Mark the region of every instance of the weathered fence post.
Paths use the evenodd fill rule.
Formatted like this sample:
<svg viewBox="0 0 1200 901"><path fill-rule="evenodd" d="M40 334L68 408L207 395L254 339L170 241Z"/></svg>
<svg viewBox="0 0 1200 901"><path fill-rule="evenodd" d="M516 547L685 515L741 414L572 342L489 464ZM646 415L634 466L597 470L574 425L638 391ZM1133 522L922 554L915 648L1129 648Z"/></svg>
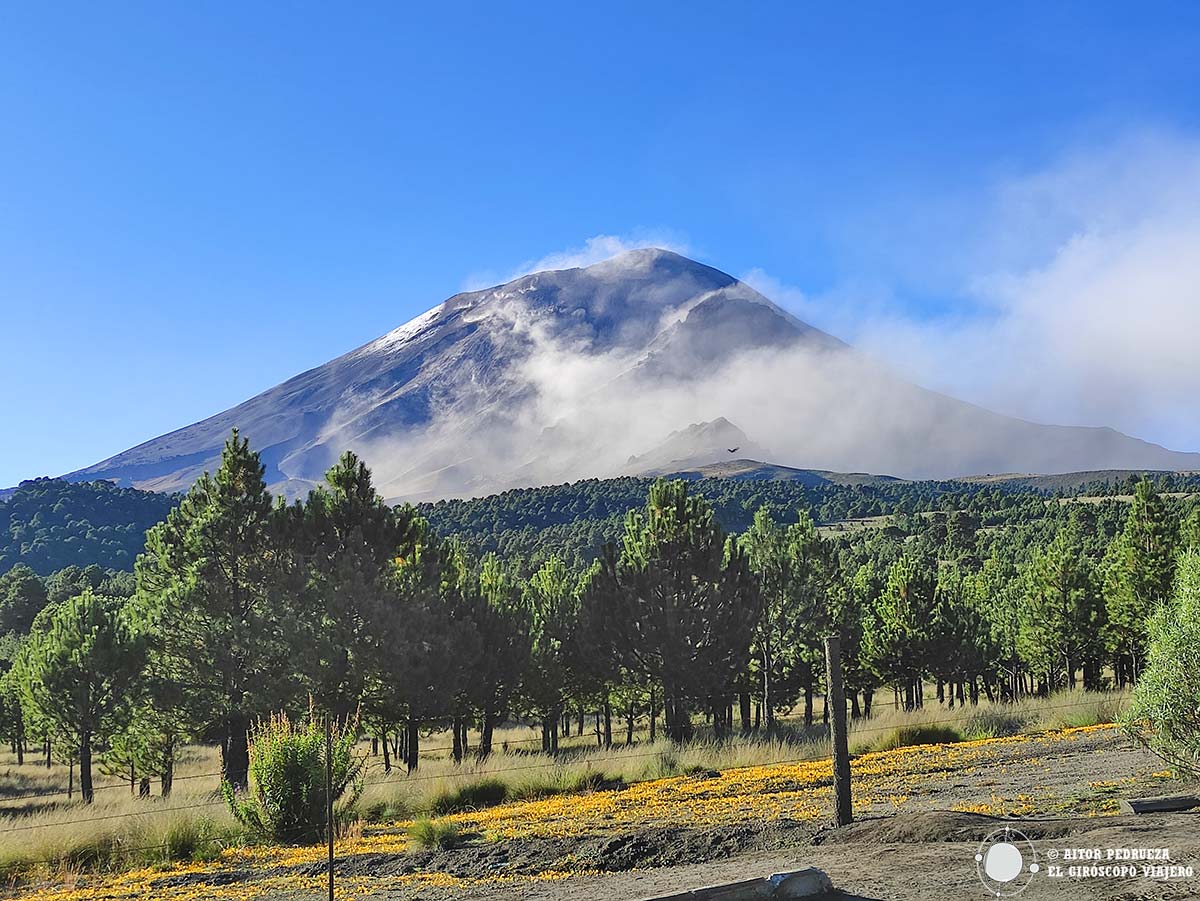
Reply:
<svg viewBox="0 0 1200 901"><path fill-rule="evenodd" d="M830 636L825 639L827 671L827 700L831 715L832 758L835 793L835 822L839 827L852 823L851 776L848 748L847 716L840 655L840 637Z"/></svg>
<svg viewBox="0 0 1200 901"><path fill-rule="evenodd" d="M325 722L326 732L325 738L326 800L328 894L329 901L334 901L335 897L334 872L334 847L335 833L334 802L332 790L332 718L327 713Z"/></svg>

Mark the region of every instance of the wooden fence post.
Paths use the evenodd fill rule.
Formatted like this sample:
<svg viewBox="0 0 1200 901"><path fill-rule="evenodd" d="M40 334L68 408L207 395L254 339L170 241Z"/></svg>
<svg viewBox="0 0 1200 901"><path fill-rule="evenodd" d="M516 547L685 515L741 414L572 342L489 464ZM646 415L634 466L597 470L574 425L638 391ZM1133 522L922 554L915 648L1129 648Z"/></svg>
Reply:
<svg viewBox="0 0 1200 901"><path fill-rule="evenodd" d="M835 793L835 822L838 827L852 823L851 776L848 745L847 716L840 655L840 637L830 636L825 639L827 674L826 695L831 716L832 759Z"/></svg>

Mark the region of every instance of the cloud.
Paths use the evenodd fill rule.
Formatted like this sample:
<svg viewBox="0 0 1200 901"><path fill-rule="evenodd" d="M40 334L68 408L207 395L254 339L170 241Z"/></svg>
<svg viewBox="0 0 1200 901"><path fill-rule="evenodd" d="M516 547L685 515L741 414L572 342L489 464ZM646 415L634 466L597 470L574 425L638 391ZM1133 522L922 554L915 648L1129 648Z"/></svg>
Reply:
<svg viewBox="0 0 1200 901"><path fill-rule="evenodd" d="M1142 135L1065 156L1040 169L997 181L979 196L938 207L971 210L951 229L941 220L936 242L918 230L887 246L913 266L922 255L952 291L938 306L906 303L907 278L849 281L817 294L794 288L758 268L743 275L744 281L797 317L853 343L859 353L746 349L720 365L695 365L688 379L649 376L638 366L653 345L648 337L599 346L585 316L575 326L511 293L491 306L489 337L498 352L450 371L428 428L368 450L367 459L380 461L380 486L390 496L426 497L486 493L519 484L540 484L626 472L629 456L646 454L687 424L727 417L777 462L802 467L922 476L1136 466L1132 459L1178 460L1098 440L1095 435L1022 426L909 384L905 380L1036 422L1106 425L1183 450L1200 450L1200 424L1192 416L1200 388L1200 143L1175 136ZM666 239L598 235L578 247L524 263L519 272L587 265L640 246L671 244ZM660 330L681 319L698 297L677 292L650 305L662 311Z"/></svg>
<svg viewBox="0 0 1200 901"><path fill-rule="evenodd" d="M1200 395L1200 357L1195 350L1200 329L1200 141L1178 135L1145 133L1123 137L1104 146L1072 151L1039 170L999 180L978 196L936 206L958 208L958 218L942 216L936 233L920 231L889 241L889 252L906 257L902 282L922 257L938 276L953 272L952 299L933 312L904 302L901 294L846 285L817 298L789 288L756 271L748 275L761 291L816 324L842 337L920 383L1007 413L1039 421L1111 426L1180 449L1200 449L1200 422L1191 414ZM912 221L934 218L912 213Z"/></svg>
<svg viewBox="0 0 1200 901"><path fill-rule="evenodd" d="M666 229L641 229L626 235L598 234L588 238L580 245L552 252L540 257L526 260L506 273L479 272L469 275L464 281L463 290L469 291L480 290L510 281L534 272L585 267L636 249L655 247L686 255L693 253L686 240L676 233Z"/></svg>

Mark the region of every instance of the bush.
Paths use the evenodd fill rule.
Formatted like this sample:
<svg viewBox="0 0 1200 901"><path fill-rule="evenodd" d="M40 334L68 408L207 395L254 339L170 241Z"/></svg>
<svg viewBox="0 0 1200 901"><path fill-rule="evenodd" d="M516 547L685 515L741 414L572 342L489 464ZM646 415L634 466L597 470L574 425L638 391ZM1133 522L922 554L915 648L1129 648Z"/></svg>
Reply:
<svg viewBox="0 0 1200 901"><path fill-rule="evenodd" d="M207 816L194 819L180 819L170 824L163 837L163 844L161 850L161 863L181 862L205 862L217 859L222 849L235 838L229 829L218 826L214 820Z"/></svg>
<svg viewBox="0 0 1200 901"><path fill-rule="evenodd" d="M459 788L447 790L435 797L430 806L430 811L435 817L462 811L478 810L499 805L509 799L509 790L507 784L497 779L489 778L473 782Z"/></svg>
<svg viewBox="0 0 1200 901"><path fill-rule="evenodd" d="M963 740L961 734L954 729L946 726L914 725L899 727L886 734L870 747L874 751L885 751L909 746L958 742Z"/></svg>
<svg viewBox="0 0 1200 901"><path fill-rule="evenodd" d="M228 782L224 783L222 789L232 813L258 839L291 844L314 843L326 835L327 820L325 728L312 713L302 724L295 724L282 712L255 726L250 735L250 787L246 797L235 794ZM362 760L354 755L358 724L352 721L333 729L332 752L332 790L335 801L334 828L349 819L362 789Z"/></svg>
<svg viewBox="0 0 1200 901"><path fill-rule="evenodd" d="M986 708L972 712L963 726L963 734L972 740L1013 736L1018 735L1029 726L1029 717L1016 711L994 708Z"/></svg>
<svg viewBox="0 0 1200 901"><path fill-rule="evenodd" d="M447 822L440 822L428 819L423 819L415 822L408 828L408 834L416 845L425 848L446 850L454 847L461 842L461 834L457 825Z"/></svg>
<svg viewBox="0 0 1200 901"><path fill-rule="evenodd" d="M1148 623L1148 652L1146 666L1135 688L1131 705L1123 720L1126 730L1184 776L1200 777L1200 553L1190 551L1181 557L1173 601L1158 609Z"/></svg>

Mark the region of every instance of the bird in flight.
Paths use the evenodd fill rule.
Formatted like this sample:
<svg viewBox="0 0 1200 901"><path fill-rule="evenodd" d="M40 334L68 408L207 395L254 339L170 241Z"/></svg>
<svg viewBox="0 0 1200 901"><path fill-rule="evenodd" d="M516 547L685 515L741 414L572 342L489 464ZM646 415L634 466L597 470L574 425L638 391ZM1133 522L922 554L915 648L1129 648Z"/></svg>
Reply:
<svg viewBox="0 0 1200 901"><path fill-rule="evenodd" d="M735 453L736 451L740 449L740 445L739 447L727 448L727 451L731 454Z"/></svg>

